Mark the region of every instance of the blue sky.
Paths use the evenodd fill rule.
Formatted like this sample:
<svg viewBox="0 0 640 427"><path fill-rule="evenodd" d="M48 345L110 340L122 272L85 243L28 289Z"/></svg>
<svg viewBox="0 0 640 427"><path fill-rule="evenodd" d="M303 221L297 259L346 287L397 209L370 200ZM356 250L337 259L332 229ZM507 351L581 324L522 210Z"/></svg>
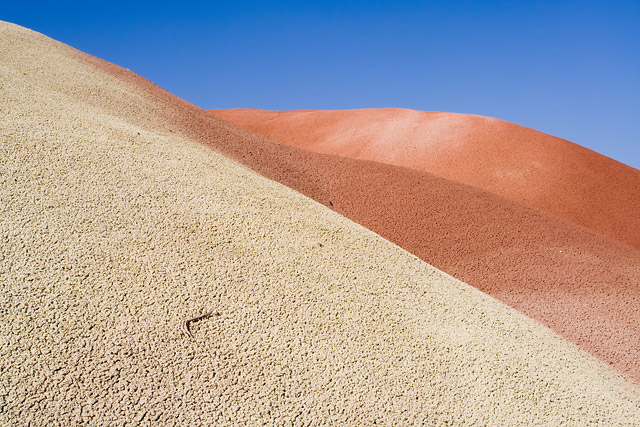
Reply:
<svg viewBox="0 0 640 427"><path fill-rule="evenodd" d="M388 1L329 1L265 2L237 1L215 2L53 2L7 1L0 9L0 19L20 24L138 73L175 94L203 108L336 109L394 107L477 114L500 118L565 138L640 169L640 1L434 1L430 2Z"/></svg>

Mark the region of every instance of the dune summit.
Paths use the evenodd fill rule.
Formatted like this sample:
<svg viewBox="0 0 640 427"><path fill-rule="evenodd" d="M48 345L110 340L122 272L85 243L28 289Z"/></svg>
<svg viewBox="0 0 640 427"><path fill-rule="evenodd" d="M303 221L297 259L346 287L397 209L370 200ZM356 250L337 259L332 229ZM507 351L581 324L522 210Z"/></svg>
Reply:
<svg viewBox="0 0 640 427"><path fill-rule="evenodd" d="M186 124L208 123L222 145L264 141L161 91L138 77L21 27L0 22L1 180L0 257L2 422L8 424L200 424L232 425L257 423L361 425L366 424L624 424L640 420L640 390L608 367L525 316L427 264L371 232L294 191L265 178L197 143ZM181 322L211 308L220 314L192 325L193 340L180 333Z"/></svg>
<svg viewBox="0 0 640 427"><path fill-rule="evenodd" d="M368 109L337 111L270 111L251 109L211 110L215 114L274 140L312 151L380 162L425 171L447 179L477 187L529 206L543 210L640 249L640 171L570 142L538 131L493 118L471 115L395 109Z"/></svg>

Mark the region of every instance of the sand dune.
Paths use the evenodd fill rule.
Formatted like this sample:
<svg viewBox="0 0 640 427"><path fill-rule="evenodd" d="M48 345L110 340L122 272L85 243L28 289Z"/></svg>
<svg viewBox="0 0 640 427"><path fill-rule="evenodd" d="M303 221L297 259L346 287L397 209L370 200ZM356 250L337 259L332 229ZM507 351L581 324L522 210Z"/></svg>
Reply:
<svg viewBox="0 0 640 427"><path fill-rule="evenodd" d="M640 249L640 171L565 140L497 119L471 115L427 112L399 109L380 109L333 111L271 111L248 109L212 110L215 114L274 140L318 152L381 162L421 170L448 179L477 187L564 218Z"/></svg>
<svg viewBox="0 0 640 427"><path fill-rule="evenodd" d="M556 331L635 380L640 382L640 338L638 317L640 312L640 253L631 247L559 218L478 189L437 177L427 173L380 163L319 154L278 143L208 115L141 78L103 61L93 59L92 64L147 91L164 107L153 116L191 137L241 162L265 176L295 189L366 227L438 268L488 293Z"/></svg>
<svg viewBox="0 0 640 427"><path fill-rule="evenodd" d="M640 390L589 355L518 312L439 271L373 233L288 188L267 179L201 145L186 132L205 120L220 146L272 144L166 94L140 78L20 27L0 22L0 171L1 187L0 241L2 408L2 424L124 424L243 425L270 422L275 424L394 425L425 424L632 424L640 420ZM180 322L203 311L211 307L219 314L193 325L194 340L180 334Z"/></svg>

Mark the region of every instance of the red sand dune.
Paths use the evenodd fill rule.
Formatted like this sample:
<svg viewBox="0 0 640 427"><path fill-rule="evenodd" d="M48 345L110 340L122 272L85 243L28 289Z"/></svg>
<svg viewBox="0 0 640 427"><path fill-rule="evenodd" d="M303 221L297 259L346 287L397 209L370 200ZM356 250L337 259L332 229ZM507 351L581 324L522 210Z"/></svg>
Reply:
<svg viewBox="0 0 640 427"><path fill-rule="evenodd" d="M416 169L492 192L523 204L541 209L636 247L640 249L640 171L565 140L494 118L461 114L426 112L401 109L377 109L334 111L292 111L278 112L248 109L212 110L215 114L274 140L317 152L375 161Z"/></svg>
<svg viewBox="0 0 640 427"><path fill-rule="evenodd" d="M640 308L640 252L567 221L484 191L419 171L378 163L309 152L272 141L212 115L174 96L136 75L92 57L92 63L154 95L164 106L163 110L150 112L159 120L166 120L176 132L182 132L270 178L299 191L387 238L435 266L477 287L543 323L636 380L640 382L640 333L638 329Z"/></svg>

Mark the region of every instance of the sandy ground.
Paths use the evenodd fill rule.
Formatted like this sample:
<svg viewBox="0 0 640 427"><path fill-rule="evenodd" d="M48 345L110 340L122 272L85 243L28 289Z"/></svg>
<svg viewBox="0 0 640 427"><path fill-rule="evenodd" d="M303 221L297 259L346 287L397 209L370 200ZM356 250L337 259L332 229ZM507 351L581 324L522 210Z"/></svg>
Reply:
<svg viewBox="0 0 640 427"><path fill-rule="evenodd" d="M584 351L514 310L439 271L387 241L321 205L206 148L160 120L167 110L154 96L91 65L76 52L43 36L7 23L0 23L0 201L0 284L1 422L5 424L178 425L357 425L464 424L559 425L632 425L640 422L640 390ZM182 320L196 315L212 307L218 314L193 325L194 340L179 331Z"/></svg>
<svg viewBox="0 0 640 427"><path fill-rule="evenodd" d="M570 142L538 131L493 118L460 114L429 112L401 109L373 109L338 111L270 111L250 109L212 111L217 115L277 141L318 152L381 162L428 172L444 178L474 186L567 219L640 249L640 171Z"/></svg>
<svg viewBox="0 0 640 427"><path fill-rule="evenodd" d="M98 59L76 52L77 57L133 85L154 99L156 108L140 112L121 102L117 109L154 122L160 122L241 162L269 178L293 188L370 229L440 269L486 292L554 330L640 383L640 253L631 247L559 218L486 192L423 172L379 163L319 154L274 142L204 112L132 73Z"/></svg>

